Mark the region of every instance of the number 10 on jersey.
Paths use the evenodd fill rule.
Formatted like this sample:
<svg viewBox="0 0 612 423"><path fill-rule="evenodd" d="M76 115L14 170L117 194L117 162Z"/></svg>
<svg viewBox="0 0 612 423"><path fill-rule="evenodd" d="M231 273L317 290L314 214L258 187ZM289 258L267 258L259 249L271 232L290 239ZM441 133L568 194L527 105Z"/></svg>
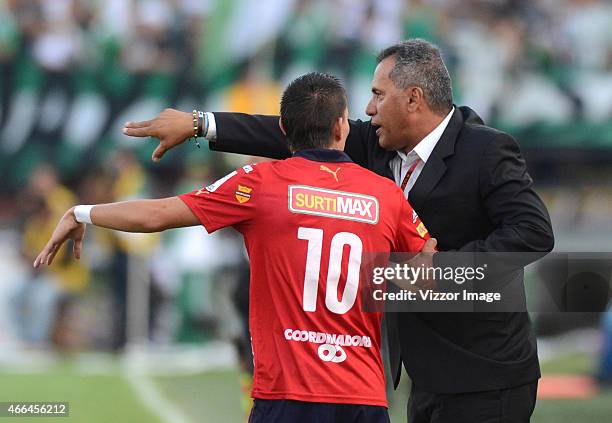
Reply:
<svg viewBox="0 0 612 423"><path fill-rule="evenodd" d="M339 232L331 239L329 262L325 295L325 304L330 311L337 314L344 314L352 308L357 298L363 245L361 239L355 234L348 232ZM308 241L304 281L303 302L303 309L308 312L316 311L318 287L323 243L323 229L298 227L298 239ZM343 250L345 245L349 246L349 255L346 284L340 300L338 300L338 288L340 279Z"/></svg>

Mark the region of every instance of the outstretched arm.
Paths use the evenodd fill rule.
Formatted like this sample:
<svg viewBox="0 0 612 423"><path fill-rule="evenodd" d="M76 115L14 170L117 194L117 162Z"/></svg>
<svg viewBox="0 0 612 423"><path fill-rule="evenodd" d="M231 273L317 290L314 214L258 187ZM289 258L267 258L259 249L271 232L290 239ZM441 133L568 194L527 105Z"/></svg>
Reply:
<svg viewBox="0 0 612 423"><path fill-rule="evenodd" d="M214 122L214 134L209 134L206 138L216 140L209 143L211 150L216 151L267 157L277 159L286 158L290 156L286 141L278 125L279 116L252 115L239 113L214 112L209 114ZM173 109L165 109L156 117L150 120L139 122L127 122L122 129L125 135L137 137L153 137L158 139L159 143L152 156L153 161L158 162L166 152L193 136L193 122L192 113L184 112ZM377 143L375 133L369 122L350 120L350 130L345 147L345 151L355 163L365 167L369 166L368 154L371 146Z"/></svg>
<svg viewBox="0 0 612 423"><path fill-rule="evenodd" d="M96 205L91 208L90 217L92 224L106 228L129 232L139 232L144 233L159 232L167 229L199 225L200 221L185 204L177 196L163 199L149 200L138 200ZM55 229L49 241L32 264L36 268L43 264L50 265L64 242L70 239L74 240L73 254L76 259L80 258L85 229L85 224L78 222L75 213L75 206L66 212Z"/></svg>
<svg viewBox="0 0 612 423"><path fill-rule="evenodd" d="M193 122L192 113L183 112L173 109L167 108L154 118L150 120L135 122L128 122L124 124L123 133L129 136L138 137L153 137L158 139L159 143L152 155L152 159L155 163L160 160L166 151L178 145L193 136Z"/></svg>

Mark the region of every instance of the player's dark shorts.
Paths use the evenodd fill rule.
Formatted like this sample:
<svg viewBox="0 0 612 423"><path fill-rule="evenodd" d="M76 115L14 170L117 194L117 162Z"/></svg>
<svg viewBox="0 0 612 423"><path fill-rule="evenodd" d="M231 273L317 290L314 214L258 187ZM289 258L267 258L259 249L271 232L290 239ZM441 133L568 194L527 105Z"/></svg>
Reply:
<svg viewBox="0 0 612 423"><path fill-rule="evenodd" d="M306 402L290 400L269 400L255 399L249 419L249 423L373 423L390 423L387 407L364 405Z"/></svg>

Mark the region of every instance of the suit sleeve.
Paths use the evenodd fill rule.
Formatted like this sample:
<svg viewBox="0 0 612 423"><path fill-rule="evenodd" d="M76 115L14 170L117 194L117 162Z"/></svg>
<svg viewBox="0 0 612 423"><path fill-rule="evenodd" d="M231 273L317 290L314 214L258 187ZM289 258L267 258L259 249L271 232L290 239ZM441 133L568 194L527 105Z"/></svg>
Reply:
<svg viewBox="0 0 612 423"><path fill-rule="evenodd" d="M554 238L550 219L546 207L532 188L533 182L527 171L526 164L520 153L519 146L513 138L505 134L500 134L488 145L483 157L479 176L482 202L491 221L496 228L485 239L472 241L462 247L459 251L472 252L530 252L547 253L554 247Z"/></svg>
<svg viewBox="0 0 612 423"><path fill-rule="evenodd" d="M393 252L409 252L413 253L421 251L425 242L430 236L427 230L416 213L405 199L399 188L397 191L400 198L400 210L398 220L395 242L393 248Z"/></svg>
<svg viewBox="0 0 612 423"><path fill-rule="evenodd" d="M253 115L240 113L214 112L217 130L217 140L209 143L210 150L216 151L266 157L277 159L283 159L291 156L286 140L279 127L279 116Z"/></svg>
<svg viewBox="0 0 612 423"><path fill-rule="evenodd" d="M253 115L240 113L214 112L217 130L217 141L209 143L209 148L214 151L267 157L277 159L283 159L291 156L286 140L279 127L279 116ZM367 144L371 132L369 122L350 120L350 130L345 147L345 151L355 163L365 167L368 165Z"/></svg>
<svg viewBox="0 0 612 423"><path fill-rule="evenodd" d="M370 121L365 122L360 120L350 120L350 131L346 141L344 150L355 163L361 166L369 169L370 167L368 156L368 142L371 137L374 137L374 142L378 142L374 132L371 129Z"/></svg>
<svg viewBox="0 0 612 423"><path fill-rule="evenodd" d="M211 233L221 228L232 226L242 232L245 227L254 220L259 196L261 198L261 173L256 170L259 165L247 165L229 174L210 185L192 192L179 195L179 197L191 210L208 232Z"/></svg>

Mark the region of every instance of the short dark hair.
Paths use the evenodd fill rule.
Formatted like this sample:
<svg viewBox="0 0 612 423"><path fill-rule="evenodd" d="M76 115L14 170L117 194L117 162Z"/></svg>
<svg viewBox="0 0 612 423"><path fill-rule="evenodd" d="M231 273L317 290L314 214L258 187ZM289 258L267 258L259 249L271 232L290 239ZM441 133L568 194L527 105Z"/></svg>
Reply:
<svg viewBox="0 0 612 423"><path fill-rule="evenodd" d="M442 59L439 48L430 42L420 39L410 39L391 46L381 51L377 58L378 63L389 57L395 56L396 62L389 75L397 88L404 89L414 85L423 89L425 99L431 110L437 113L448 113L452 107L453 100L452 95L451 79L448 71Z"/></svg>
<svg viewBox="0 0 612 423"><path fill-rule="evenodd" d="M331 143L331 136L335 121L338 117L342 117L347 105L347 99L345 90L339 79L331 75L317 72L312 72L299 77L292 81L285 90L282 96L280 108L281 120L286 132L286 136L291 150L295 151L312 148L322 148L329 147Z"/></svg>

